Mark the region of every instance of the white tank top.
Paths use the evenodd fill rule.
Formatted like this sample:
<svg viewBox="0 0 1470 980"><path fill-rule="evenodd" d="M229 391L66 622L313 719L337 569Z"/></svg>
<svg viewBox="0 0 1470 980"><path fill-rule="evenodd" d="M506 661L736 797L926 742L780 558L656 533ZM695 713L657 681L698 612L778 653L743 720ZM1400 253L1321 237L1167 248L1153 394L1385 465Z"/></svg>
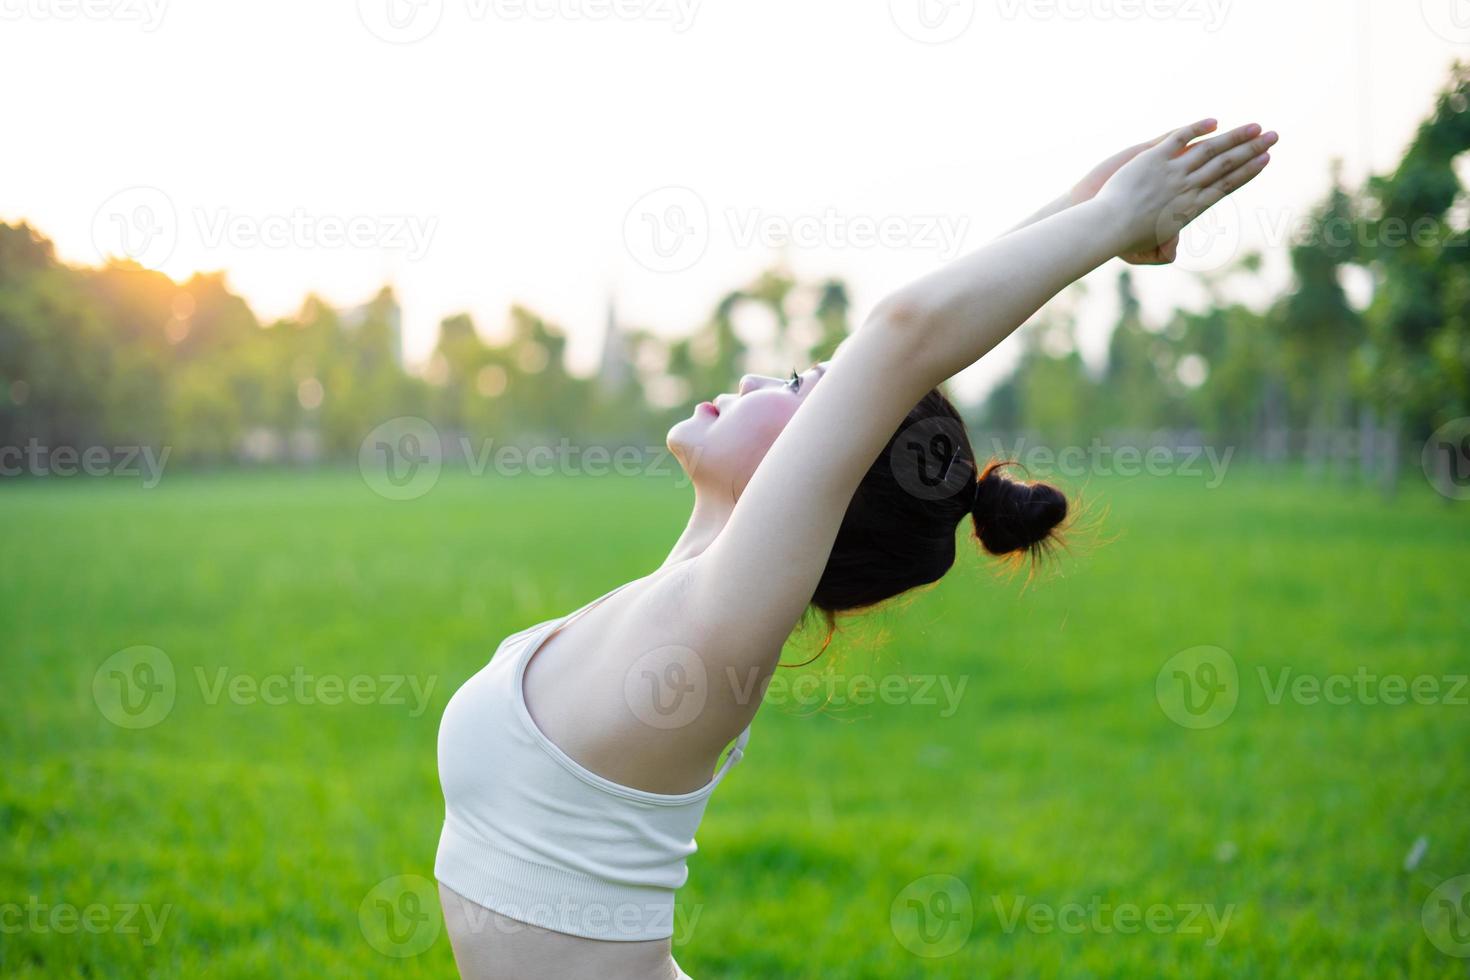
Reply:
<svg viewBox="0 0 1470 980"><path fill-rule="evenodd" d="M437 762L447 809L435 863L435 878L465 898L508 917L562 933L602 940L636 941L669 938L673 932L674 894L688 879L686 858L697 850L694 835L713 789L742 756L751 731L747 725L710 782L700 789L684 794L658 794L621 785L586 769L555 745L536 725L526 705L522 685L527 663L550 634L627 586L629 582L564 617L543 622L505 638L487 664L457 691L445 709L439 730Z"/></svg>

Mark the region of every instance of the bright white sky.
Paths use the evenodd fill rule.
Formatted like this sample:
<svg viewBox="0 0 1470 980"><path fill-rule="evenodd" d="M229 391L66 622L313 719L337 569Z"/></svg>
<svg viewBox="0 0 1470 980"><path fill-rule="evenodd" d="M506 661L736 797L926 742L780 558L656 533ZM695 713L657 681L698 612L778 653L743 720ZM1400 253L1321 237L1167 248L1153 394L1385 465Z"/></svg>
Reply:
<svg viewBox="0 0 1470 980"><path fill-rule="evenodd" d="M344 306L363 301L388 280L404 302L409 360L425 359L441 316L468 309L487 334L500 329L511 302L526 303L570 332L575 367L591 368L611 295L624 320L675 334L702 322L718 296L772 262L782 250L750 228L812 230L817 234L783 249L798 274L846 278L860 318L883 294L998 233L1063 190L1109 152L1206 115L1227 127L1254 120L1283 134L1271 167L1173 269L1141 270L1140 289L1151 317L1200 300L1188 269L1217 266L1241 247L1265 247L1277 281L1284 281L1284 231L1326 188L1330 158L1342 157L1350 182L1393 165L1457 55L1470 59L1470 5L1461 0L459 0L0 0L0 79L10 137L0 179L0 220L31 219L70 261L99 262L99 248L120 252L120 220L156 231L137 257L177 277L221 267L263 318L293 312L310 290ZM1111 321L1113 264L1096 274L1083 313L1085 351L1097 355ZM961 392L977 390L1006 361L1003 353L969 372ZM356 244L319 240L346 219L365 219ZM652 221L683 245L664 257L652 250ZM887 243L860 240L868 225L888 221L898 237Z"/></svg>

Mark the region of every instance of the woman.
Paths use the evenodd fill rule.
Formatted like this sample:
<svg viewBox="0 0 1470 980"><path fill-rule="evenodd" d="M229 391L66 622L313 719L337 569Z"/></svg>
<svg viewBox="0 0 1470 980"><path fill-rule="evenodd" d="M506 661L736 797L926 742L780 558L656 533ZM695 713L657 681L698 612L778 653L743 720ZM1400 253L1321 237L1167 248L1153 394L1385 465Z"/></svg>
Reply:
<svg viewBox="0 0 1470 980"><path fill-rule="evenodd" d="M942 577L955 559L955 528L967 516L985 549L1002 554L1041 547L1067 512L1064 497L1050 485L1013 482L992 465L980 470L957 413L935 387L986 354L1062 288L1116 255L1138 263L1171 262L1181 227L1264 170L1276 136L1252 125L1206 140L1216 121L1204 120L1126 150L1100 165L1067 195L1000 239L886 298L831 359L787 380L752 376L672 428L667 441L696 488L692 517L662 566L569 614L512 635L450 701L441 724L439 762L447 807L435 869L457 964L466 977L622 980L686 977L671 955L675 892L684 882L696 829L712 791L740 758L784 642L809 606L827 614L861 609Z"/></svg>

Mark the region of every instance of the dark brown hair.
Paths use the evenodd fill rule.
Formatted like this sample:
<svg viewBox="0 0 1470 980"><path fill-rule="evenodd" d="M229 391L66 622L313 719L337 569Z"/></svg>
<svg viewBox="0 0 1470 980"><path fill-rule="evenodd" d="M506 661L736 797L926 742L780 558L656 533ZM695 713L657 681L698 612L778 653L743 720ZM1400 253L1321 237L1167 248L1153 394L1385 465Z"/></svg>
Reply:
<svg viewBox="0 0 1470 980"><path fill-rule="evenodd" d="M826 617L829 643L837 614L863 609L940 578L955 564L957 525L970 516L975 539L991 554L1038 558L1055 539L1055 530L1068 514L1067 499L1050 484L1018 482L1001 473L1012 463L992 461L981 471L960 414L937 387L911 410L862 479L845 514L828 561L810 604Z"/></svg>

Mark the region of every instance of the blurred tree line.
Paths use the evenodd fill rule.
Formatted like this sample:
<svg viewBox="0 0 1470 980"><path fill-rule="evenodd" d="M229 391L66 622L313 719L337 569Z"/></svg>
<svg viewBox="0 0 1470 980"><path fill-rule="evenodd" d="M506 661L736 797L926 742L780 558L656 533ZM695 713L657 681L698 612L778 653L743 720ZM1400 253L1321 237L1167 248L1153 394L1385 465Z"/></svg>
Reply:
<svg viewBox="0 0 1470 980"><path fill-rule="evenodd" d="M801 366L829 356L850 329L848 293L840 280L802 282L778 266L719 299L703 324L673 340L610 319L601 366L588 378L566 369L566 333L525 307L513 307L503 328L485 333L466 313L443 319L428 368L415 374L401 364L397 300L387 287L363 307L341 312L313 295L295 315L263 324L218 273L197 274L182 284L126 260L95 268L62 264L49 241L27 224L0 225L0 446L168 446L175 460L218 462L352 458L369 430L394 415L420 415L436 424L447 444L570 441L652 445L699 400L732 387L743 371L770 364ZM1470 204L1455 166L1470 145L1470 67L1458 64L1395 171L1348 190L1334 167L1330 189L1291 236L1291 288L1259 311L1226 298L1227 287L1262 274L1260 256L1249 254L1221 273L1200 277L1210 299L1202 312L1175 311L1163 325L1145 323L1130 273L1117 279L1119 313L1102 370L1090 369L1078 352L1073 314L1064 296L1024 331L1018 367L970 414L989 430L1058 444L1206 439L1271 460L1302 458L1316 471L1334 470L1391 484L1397 469L1439 425L1470 413ZM1355 275L1369 300L1354 304L1347 285Z"/></svg>
<svg viewBox="0 0 1470 980"><path fill-rule="evenodd" d="M762 363L775 356L802 365L830 355L848 328L846 289L836 281L803 284L777 268L723 297L701 328L674 340L610 322L602 367L590 378L566 369L566 333L523 306L513 307L499 338L489 340L466 313L443 319L427 370L413 374L401 364L397 301L388 287L362 307L342 312L312 295L293 316L262 324L220 273L197 274L181 284L130 261L115 260L98 269L60 263L50 242L25 223L0 226L0 446L168 446L172 458L198 462L301 461L355 457L363 438L382 421L401 415L421 416L436 424L448 454L479 451L485 440L528 445L561 440L627 445L649 440L661 446L663 433L698 401L730 386L755 357L741 333L760 337Z"/></svg>

